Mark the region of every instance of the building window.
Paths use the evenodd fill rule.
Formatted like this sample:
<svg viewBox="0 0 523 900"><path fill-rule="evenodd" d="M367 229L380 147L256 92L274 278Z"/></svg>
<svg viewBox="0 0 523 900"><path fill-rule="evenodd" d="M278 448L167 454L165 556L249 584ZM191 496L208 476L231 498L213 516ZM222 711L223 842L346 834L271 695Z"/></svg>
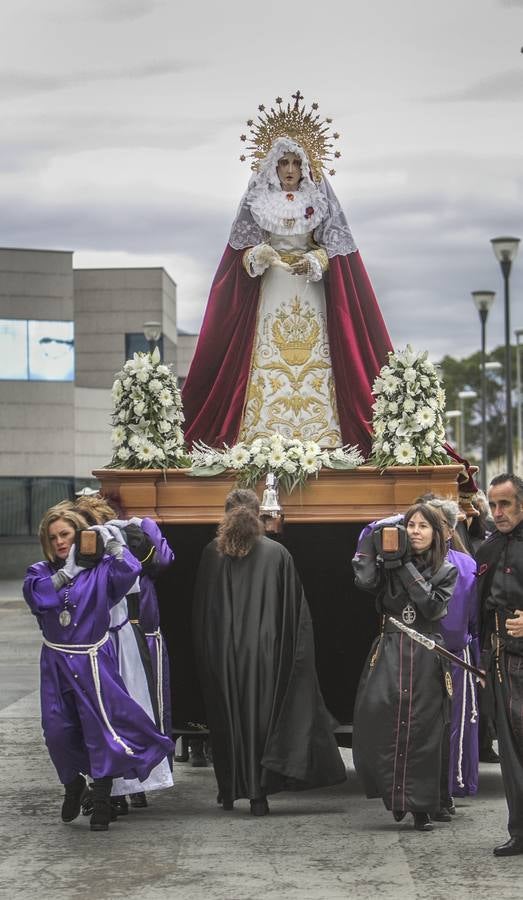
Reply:
<svg viewBox="0 0 523 900"><path fill-rule="evenodd" d="M145 353L149 352L149 345L143 333L126 333L125 338L125 356L126 360L131 359L135 353ZM161 335L157 343L161 359L163 359L163 335Z"/></svg>
<svg viewBox="0 0 523 900"><path fill-rule="evenodd" d="M16 320L7 319L0 319L0 380L74 381L74 325L72 321Z"/></svg>
<svg viewBox="0 0 523 900"><path fill-rule="evenodd" d="M84 479L44 477L1 477L0 482L0 536L22 536L37 535L39 524L45 512L52 506L64 500L74 500L77 491L86 486L98 488L98 482L92 479Z"/></svg>

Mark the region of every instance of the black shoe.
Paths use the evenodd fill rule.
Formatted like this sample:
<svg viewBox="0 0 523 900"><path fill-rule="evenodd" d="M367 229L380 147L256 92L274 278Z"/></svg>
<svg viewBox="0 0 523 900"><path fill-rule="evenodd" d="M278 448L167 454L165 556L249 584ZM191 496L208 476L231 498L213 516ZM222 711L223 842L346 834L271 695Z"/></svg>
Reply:
<svg viewBox="0 0 523 900"><path fill-rule="evenodd" d="M433 826L427 813L413 813L414 821L414 829L423 832L429 832L433 830Z"/></svg>
<svg viewBox="0 0 523 900"><path fill-rule="evenodd" d="M117 816L121 816L128 815L129 809L126 797L122 795L123 796L114 796L110 798L110 803L112 808Z"/></svg>
<svg viewBox="0 0 523 900"><path fill-rule="evenodd" d="M269 814L269 808L267 800L265 797L260 798L250 799L250 809L251 815L258 816L263 816Z"/></svg>
<svg viewBox="0 0 523 900"><path fill-rule="evenodd" d="M191 749L190 756L190 760L192 767L208 767L208 762L203 749L198 748L194 750Z"/></svg>
<svg viewBox="0 0 523 900"><path fill-rule="evenodd" d="M451 822L452 818L452 815L449 808L445 807L441 807L436 813L432 815L432 820L439 822Z"/></svg>
<svg viewBox="0 0 523 900"><path fill-rule="evenodd" d="M453 799L451 797L451 803L447 807L450 814L452 816L456 815L456 807Z"/></svg>
<svg viewBox="0 0 523 900"><path fill-rule="evenodd" d="M496 846L493 851L494 855L498 857L511 856L523 854L523 837L512 837L503 844Z"/></svg>
<svg viewBox="0 0 523 900"><path fill-rule="evenodd" d="M89 784L85 793L82 799L81 804L81 811L83 816L88 816L92 815L93 809L93 803L92 790Z"/></svg>
<svg viewBox="0 0 523 900"><path fill-rule="evenodd" d="M137 792L137 793L130 795L130 804L132 808L146 808L148 805L146 794L143 792Z"/></svg>
<svg viewBox="0 0 523 900"><path fill-rule="evenodd" d="M229 796L223 795L220 791L217 795L216 801L218 805L221 805L223 809L229 811L234 808L234 801Z"/></svg>
<svg viewBox="0 0 523 900"><path fill-rule="evenodd" d="M93 802L93 812L90 821L90 831L108 831L111 820L111 802L110 793L112 785L112 777L103 777L105 778L94 779L92 788Z"/></svg>
<svg viewBox="0 0 523 900"><path fill-rule="evenodd" d="M393 817L396 822L400 822L404 819L406 815L406 811L404 810L393 810L392 813Z"/></svg>
<svg viewBox="0 0 523 900"><path fill-rule="evenodd" d="M490 747L483 750L479 752L479 761L487 763L499 764L500 760L498 755L492 747Z"/></svg>
<svg viewBox="0 0 523 900"><path fill-rule="evenodd" d="M73 781L65 785L65 793L61 811L61 817L63 822L68 823L77 818L81 811L82 799L88 790L85 778L79 774Z"/></svg>

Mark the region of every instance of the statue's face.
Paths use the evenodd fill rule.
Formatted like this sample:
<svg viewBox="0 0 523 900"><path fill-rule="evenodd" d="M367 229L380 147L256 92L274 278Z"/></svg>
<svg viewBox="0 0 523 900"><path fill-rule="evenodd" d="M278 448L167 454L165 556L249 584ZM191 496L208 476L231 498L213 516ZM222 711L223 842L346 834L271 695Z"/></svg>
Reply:
<svg viewBox="0 0 523 900"><path fill-rule="evenodd" d="M302 175L301 166L301 158L294 153L288 152L279 159L277 166L277 173L281 184L282 190L291 191L297 189L301 180Z"/></svg>

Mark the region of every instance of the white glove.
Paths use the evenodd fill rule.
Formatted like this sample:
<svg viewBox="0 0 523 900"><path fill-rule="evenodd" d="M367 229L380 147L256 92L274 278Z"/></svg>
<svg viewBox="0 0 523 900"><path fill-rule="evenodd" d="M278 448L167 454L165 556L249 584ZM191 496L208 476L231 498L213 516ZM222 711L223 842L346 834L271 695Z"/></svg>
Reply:
<svg viewBox="0 0 523 900"><path fill-rule="evenodd" d="M274 264L279 265L281 262L279 255L269 244L262 243L253 247L249 252L248 256L250 269L253 277L263 274L267 268Z"/></svg>
<svg viewBox="0 0 523 900"><path fill-rule="evenodd" d="M105 527L110 534L110 539L115 541L125 546L126 542L120 527L112 521L106 524Z"/></svg>
<svg viewBox="0 0 523 900"><path fill-rule="evenodd" d="M103 541L104 548L110 540L114 540L113 536L109 530L106 525L95 525L90 527L88 530L93 530L98 532L101 536Z"/></svg>
<svg viewBox="0 0 523 900"><path fill-rule="evenodd" d="M142 518L141 518L134 516L129 520L129 524L132 524L137 526L140 527L142 526Z"/></svg>
<svg viewBox="0 0 523 900"><path fill-rule="evenodd" d="M106 526L112 525L116 526L121 529L125 527L129 522L128 520L112 519L108 522L104 524L106 524Z"/></svg>
<svg viewBox="0 0 523 900"><path fill-rule="evenodd" d="M78 566L75 561L75 544L73 543L69 551L65 564L62 569L65 575L67 575L68 580L72 580L76 575L85 570L86 567Z"/></svg>

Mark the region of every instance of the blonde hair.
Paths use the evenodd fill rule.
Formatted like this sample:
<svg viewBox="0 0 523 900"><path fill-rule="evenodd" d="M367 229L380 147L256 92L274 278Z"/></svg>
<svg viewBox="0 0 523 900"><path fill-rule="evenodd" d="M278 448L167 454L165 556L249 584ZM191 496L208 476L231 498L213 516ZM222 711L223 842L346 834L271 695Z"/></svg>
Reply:
<svg viewBox="0 0 523 900"><path fill-rule="evenodd" d="M77 510L84 516L90 524L103 524L115 518L115 511L111 505L104 499L100 497L81 496L75 503L73 507Z"/></svg>
<svg viewBox="0 0 523 900"><path fill-rule="evenodd" d="M49 529L50 525L57 521L62 520L64 521L77 531L88 527L88 523L78 511L74 509L70 501L64 501L59 503L47 510L42 519L39 526L39 537L44 554L46 558L49 562L55 562L56 558L51 543L49 535Z"/></svg>

